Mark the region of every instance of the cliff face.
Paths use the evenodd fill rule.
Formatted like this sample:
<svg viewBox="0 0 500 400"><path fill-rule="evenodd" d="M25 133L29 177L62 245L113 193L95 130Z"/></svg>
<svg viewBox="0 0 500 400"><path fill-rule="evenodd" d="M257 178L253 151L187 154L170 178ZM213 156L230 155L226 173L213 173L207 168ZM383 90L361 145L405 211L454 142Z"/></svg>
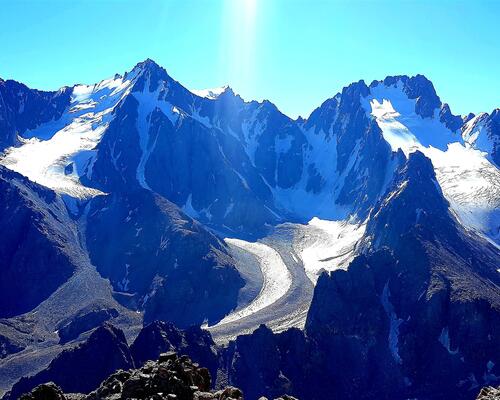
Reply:
<svg viewBox="0 0 500 400"><path fill-rule="evenodd" d="M89 392L118 368L136 368L170 350L182 353L205 366L220 385L235 384L251 399L291 393L305 399L472 398L480 386L496 384L500 376L500 284L499 263L500 169L500 110L461 119L440 101L430 81L421 75L388 77L382 81L352 83L317 108L307 120L289 118L270 102L245 101L227 88L209 99L185 88L152 60L145 60L128 73L91 85L78 85L55 92L40 92L15 82L0 80L0 152L0 224L3 235L0 245L0 390L6 390L23 375L10 396L15 396L51 378L65 391ZM240 313L250 313L236 323L229 318L233 333L248 333L263 320L274 328L300 326L308 309L305 330L292 329L276 334L264 326L239 337L225 349L216 348L209 334L190 325L207 323L210 329L232 312ZM310 235L296 224L314 218L363 227L353 234L343 230L315 230L326 256L306 262L305 248L294 253ZM221 237L247 239L268 234L268 251L257 257ZM277 254L283 274L271 281L263 273L273 243ZM305 233L298 247L293 243L300 233L278 238L273 229L282 222ZM157 365L139 373L140 389L156 384ZM269 295L286 280L286 297ZM149 322L131 346L125 342ZM351 244L344 243L345 236L357 236ZM317 275L326 265L331 274ZM259 319L265 314L277 319Z"/></svg>
<svg viewBox="0 0 500 400"><path fill-rule="evenodd" d="M439 399L443 398L472 399L479 387L498 380L500 305L498 266L498 249L473 233L464 230L450 212L437 184L431 162L418 151L402 166L392 187L372 210L360 251L347 270L338 270L320 276L308 314L305 331L290 330L276 335L263 326L250 335L239 336L224 353L229 379L255 398L257 388L263 388L265 394L272 394L285 388L290 393L306 399L339 398L348 399L413 398Z"/></svg>
<svg viewBox="0 0 500 400"><path fill-rule="evenodd" d="M30 311L47 298L64 282L72 276L75 270L85 262L85 255L78 246L76 225L69 217L64 203L53 191L30 181L21 175L0 165L0 229L6 233L0 242L0 317L7 318Z"/></svg>
<svg viewBox="0 0 500 400"><path fill-rule="evenodd" d="M51 381L56 382L65 392L86 392L95 388L106 377L118 369L128 369L135 366L123 332L111 325L106 324L96 329L86 341L74 348L62 352L51 362L47 368L36 374L18 381L3 399L16 399L22 394L41 384Z"/></svg>
<svg viewBox="0 0 500 400"><path fill-rule="evenodd" d="M195 358L207 360L213 366L217 354L209 350L214 346L209 334L196 330L181 331L168 324L155 322L144 329L131 347L130 351L122 332L108 324L97 329L84 344L71 351L63 352L46 370L30 379L21 380L4 399L39 400L105 400L128 399L231 400L243 400L243 394L240 389L230 386L215 390L209 369L191 360L187 354L179 356L174 350L193 354ZM295 400L290 396L284 395L276 400ZM142 365L134 370L133 365ZM31 389L28 393L20 394Z"/></svg>

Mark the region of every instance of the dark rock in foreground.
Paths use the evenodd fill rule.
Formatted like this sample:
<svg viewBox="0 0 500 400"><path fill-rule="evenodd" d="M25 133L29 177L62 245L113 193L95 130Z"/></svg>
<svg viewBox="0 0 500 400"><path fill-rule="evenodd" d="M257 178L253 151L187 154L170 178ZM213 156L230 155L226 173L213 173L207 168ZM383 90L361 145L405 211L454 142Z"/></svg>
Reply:
<svg viewBox="0 0 500 400"><path fill-rule="evenodd" d="M95 389L104 378L118 369L128 369L134 367L134 363L124 335L122 331L106 323L94 331L87 341L69 350L65 350L54 359L46 369L31 377L23 378L16 383L4 399L16 399L23 393L30 390L37 385L54 380L65 392L87 392Z"/></svg>
<svg viewBox="0 0 500 400"><path fill-rule="evenodd" d="M77 400L148 399L212 400L243 400L243 394L240 389L230 386L220 390L210 392L211 382L211 377L207 368L201 367L184 355L179 357L175 352L161 353L158 361L148 361L139 369L125 370L119 370L112 374L94 391L87 395L79 394L64 394L62 390L52 382L40 385L27 394L22 395L20 400ZM294 400L289 396L285 395L276 400Z"/></svg>
<svg viewBox="0 0 500 400"><path fill-rule="evenodd" d="M144 327L130 347L131 353L137 366L142 365L147 361L157 359L161 353L174 351L180 354L185 354L195 361L206 367L214 377L216 376L218 365L218 355L216 346L209 332L203 330L199 327L191 327L185 330L181 330L177 328L171 323L160 321L155 321Z"/></svg>

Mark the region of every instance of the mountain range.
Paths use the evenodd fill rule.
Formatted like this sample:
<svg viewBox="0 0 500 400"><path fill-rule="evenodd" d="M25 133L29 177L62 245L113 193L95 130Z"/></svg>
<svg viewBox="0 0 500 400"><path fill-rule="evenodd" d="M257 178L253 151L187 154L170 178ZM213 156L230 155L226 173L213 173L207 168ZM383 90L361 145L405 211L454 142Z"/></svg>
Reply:
<svg viewBox="0 0 500 400"><path fill-rule="evenodd" d="M137 64L131 71L92 85L76 85L53 92L37 91L17 82L0 80L0 225L5 233L0 245L0 386L11 399L41 382L38 375L72 382L73 375L49 373L56 368L69 369L74 352L91 340L92 348L127 353L123 347L154 325L153 337L166 336L164 320L182 329L201 325L204 339L185 339L182 349L195 360L200 348L212 349L213 357L204 359L220 387L229 382L241 388L248 399L287 393L303 399L474 398L482 386L500 383L500 109L477 115L457 116L439 97L426 76L390 76L381 81L353 83L315 109L307 119L286 117L271 101L245 101L229 87L205 90L188 90L150 59ZM109 357L124 360L89 380L89 385L74 390L89 392L117 368L131 368L160 353ZM119 345L100 344L94 333L105 322Z"/></svg>

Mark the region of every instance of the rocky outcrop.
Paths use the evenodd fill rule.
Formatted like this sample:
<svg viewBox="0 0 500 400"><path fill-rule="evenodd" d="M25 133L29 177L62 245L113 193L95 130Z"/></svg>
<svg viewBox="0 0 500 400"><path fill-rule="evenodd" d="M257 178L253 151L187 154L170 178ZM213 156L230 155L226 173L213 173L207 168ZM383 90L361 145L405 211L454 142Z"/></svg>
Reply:
<svg viewBox="0 0 500 400"><path fill-rule="evenodd" d="M130 347L131 353L135 361L136 365L141 365L147 361L157 359L161 353L172 351L189 356L194 361L208 368L212 376L216 376L218 367L218 354L216 346L209 332L203 330L197 326L190 327L185 330L181 330L177 328L171 323L160 321L154 321L143 328Z"/></svg>
<svg viewBox="0 0 500 400"><path fill-rule="evenodd" d="M316 391L322 387L321 379L314 381L314 376L323 376L319 370L314 370L310 368L316 356L311 351L311 346L301 330L291 329L275 335L267 326L262 325L251 334L238 336L236 340L230 343L227 349L223 350L221 356L221 370L227 374L229 383L241 388L248 399L254 400L263 395L272 398L288 393L295 395L301 398L310 398L314 400Z"/></svg>
<svg viewBox="0 0 500 400"><path fill-rule="evenodd" d="M31 392L24 394L20 396L20 400L66 400L66 397L60 387L52 382L47 382L49 383L42 384L33 389Z"/></svg>
<svg viewBox="0 0 500 400"><path fill-rule="evenodd" d="M116 317L119 315L118 309L101 307L95 303L90 306L86 307L78 312L77 314L66 320L61 322L58 331L58 335L62 344L70 341L79 337L81 333L89 331L103 324L104 322Z"/></svg>
<svg viewBox="0 0 500 400"><path fill-rule="evenodd" d="M238 385L252 396L256 395L253 388L262 388L264 394L271 395L280 390L308 399L338 398L347 399L413 398L439 399L443 398L472 399L476 395L478 386L498 381L500 310L500 280L496 270L500 254L496 248L474 234L463 229L451 214L435 180L434 172L429 160L415 152L398 172L398 178L372 212L360 252L347 269L321 275L315 289L304 332L293 329L276 335L263 326L252 334L238 337L223 354L223 364L231 383Z"/></svg>
<svg viewBox="0 0 500 400"><path fill-rule="evenodd" d="M200 368L198 364L194 363L186 356L178 357L175 352L161 353L158 362L150 361L146 362L139 370L118 371L110 376L93 392L85 397L89 400L100 400L116 398L118 394L122 398L148 398L162 394L167 398L173 398L189 400L194 399L219 398L206 393L211 389L211 380L209 372L206 368Z"/></svg>
<svg viewBox="0 0 500 400"><path fill-rule="evenodd" d="M103 400L126 399L167 399L190 400L243 400L243 393L240 389L230 386L217 390L211 390L211 377L208 370L191 361L187 355L179 356L174 352L161 353L157 361L148 361L140 369L124 370L119 370L112 374L103 381L97 389L88 394L64 394L62 390L52 382L38 386L30 392L21 396L21 400ZM296 400L293 396L283 395L275 400ZM259 400L266 400L262 396Z"/></svg>
<svg viewBox="0 0 500 400"><path fill-rule="evenodd" d="M187 327L207 320L211 322L218 321L236 306L238 291L244 284L224 243L199 223L186 215L174 204L162 197L147 190L139 189L119 192L93 199L90 204L87 219L86 240L91 259L102 276L109 279L118 295L117 299L130 308L146 312L144 318L146 323L156 320L171 321L180 327Z"/></svg>
<svg viewBox="0 0 500 400"><path fill-rule="evenodd" d="M476 400L500 400L500 388L489 387L486 387L482 388Z"/></svg>
<svg viewBox="0 0 500 400"><path fill-rule="evenodd" d="M105 324L93 332L87 341L69 350L62 351L45 369L33 376L21 379L3 399L17 399L20 395L45 382L54 382L66 392L88 392L96 388L102 380L118 369L128 369L135 366L123 332L111 325Z"/></svg>
<svg viewBox="0 0 500 400"><path fill-rule="evenodd" d="M77 267L85 262L85 256L78 244L76 226L69 217L65 205L59 196L51 190L34 183L17 173L0 166L0 229L7 233L0 242L0 317L10 317L30 311L43 301L71 276Z"/></svg>
<svg viewBox="0 0 500 400"><path fill-rule="evenodd" d="M12 80L5 81L0 78L0 151L17 143L17 135L23 134L27 130L32 129L45 122L58 119L70 102L71 88L65 87L55 92L40 91L28 88L25 85Z"/></svg>

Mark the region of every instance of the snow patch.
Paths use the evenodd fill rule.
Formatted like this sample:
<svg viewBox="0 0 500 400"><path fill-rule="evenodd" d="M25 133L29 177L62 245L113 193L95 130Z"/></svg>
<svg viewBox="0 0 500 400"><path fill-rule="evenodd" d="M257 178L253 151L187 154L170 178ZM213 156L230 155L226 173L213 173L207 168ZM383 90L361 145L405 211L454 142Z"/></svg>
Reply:
<svg viewBox="0 0 500 400"><path fill-rule="evenodd" d="M84 175L90 176L93 163L95 159L95 147L100 141L112 118L113 110L124 96L129 93L135 78L132 73L125 79L120 76L106 80L94 85L78 85L73 88L69 106L58 120L48 122L24 134L20 140L21 146L8 148L0 160L1 164L27 177L31 180L58 192L79 198L92 197L103 193L95 189L84 186L79 179Z"/></svg>
<svg viewBox="0 0 500 400"><path fill-rule="evenodd" d="M469 121L465 126L461 136L451 131L440 121L438 108L432 118L423 118L415 112L415 100L407 97L399 82L397 86L386 87L382 83L370 89L370 95L360 100L367 113L375 119L385 139L390 145L394 152L401 148L407 156L412 152L418 150L431 159L436 173L437 179L445 197L450 203L451 209L463 225L477 231L496 243L500 242L500 172L489 159L492 146L484 125L485 114L481 114Z"/></svg>
<svg viewBox="0 0 500 400"><path fill-rule="evenodd" d="M461 137L453 133L439 120L439 108L435 108L434 118L423 118L415 112L416 99L409 99L404 91L402 81L394 86L387 86L380 84L370 89L370 94L361 100L363 107L369 115L373 116L381 129L385 139L391 146L392 150L397 151L400 147L407 155L421 145L425 147L431 146L444 151L449 143L462 139Z"/></svg>
<svg viewBox="0 0 500 400"><path fill-rule="evenodd" d="M195 94L196 96L205 98L213 100L217 99L220 95L226 91L229 87L228 85L224 85L224 86L214 88L197 90L195 89L190 89L191 93Z"/></svg>
<svg viewBox="0 0 500 400"><path fill-rule="evenodd" d="M150 138L150 121L152 112L158 108L170 121L174 126L181 115L180 111L169 103L159 99L160 92L165 89L163 85L159 85L155 92L150 92L145 89L150 87L149 78L145 86L144 92L134 92L133 95L138 102L138 108L137 127L139 135L139 140L141 151L142 151L140 161L137 168L136 177L140 185L144 188L150 190L145 178L145 166L156 143L156 139L152 144Z"/></svg>
<svg viewBox="0 0 500 400"><path fill-rule="evenodd" d="M333 271L337 269L346 269L354 257L357 244L361 239L365 231L366 224L351 223L348 221L332 221L322 220L315 217L306 225L298 225L298 232L295 236L294 241L294 249L302 261L306 273L311 282L315 285L319 276L323 270L329 271Z"/></svg>

